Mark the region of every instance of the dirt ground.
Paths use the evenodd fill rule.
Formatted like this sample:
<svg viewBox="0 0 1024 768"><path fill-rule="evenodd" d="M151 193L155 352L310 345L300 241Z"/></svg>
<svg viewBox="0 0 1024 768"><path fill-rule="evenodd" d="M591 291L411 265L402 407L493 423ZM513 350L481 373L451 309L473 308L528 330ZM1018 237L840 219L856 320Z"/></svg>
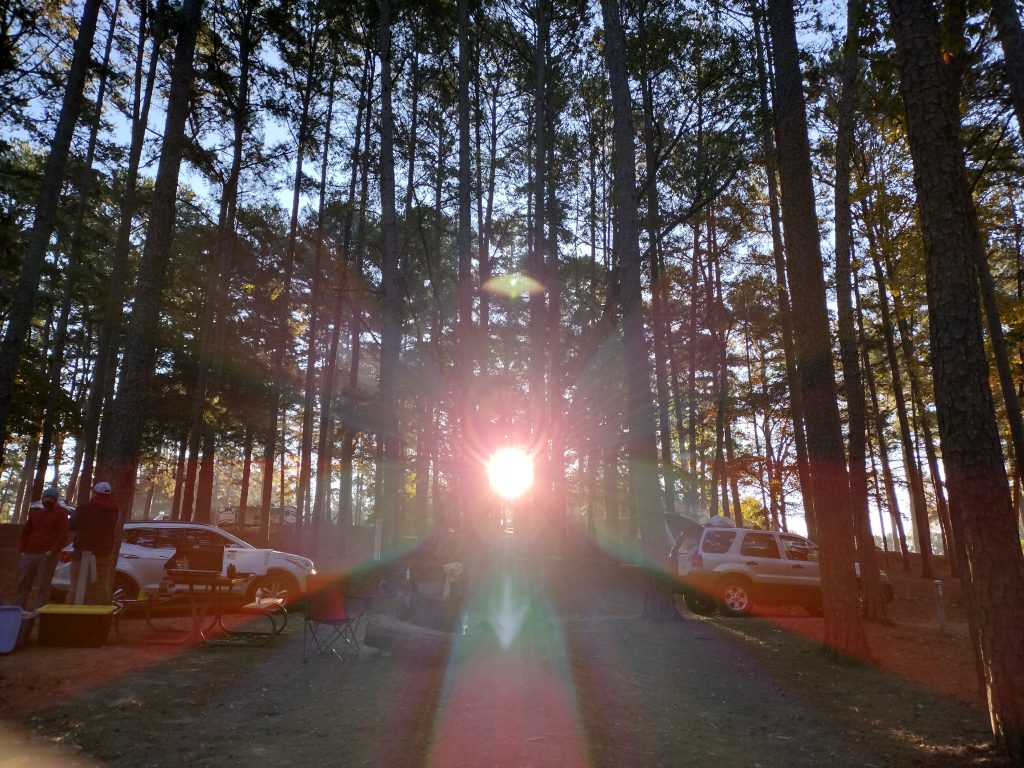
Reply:
<svg viewBox="0 0 1024 768"><path fill-rule="evenodd" d="M145 644L145 623L139 618L122 621L123 637L100 648L50 648L32 644L0 659L0 766L225 766L243 763L280 766L570 766L784 766L1004 766L989 744L987 717L977 687L957 583L943 580L945 626L939 631L933 583L889 570L897 592L889 625L867 624L873 659L861 665L835 666L820 651L821 621L794 610L746 620L694 616L678 603L679 621L656 623L641 619L641 573L592 551L560 560L525 558L500 545L470 581L467 630L446 645L414 644L386 651L364 645L358 657L344 662L330 652L303 662L303 614L294 612L284 633L262 648ZM370 615L370 635L380 628L381 616Z"/></svg>

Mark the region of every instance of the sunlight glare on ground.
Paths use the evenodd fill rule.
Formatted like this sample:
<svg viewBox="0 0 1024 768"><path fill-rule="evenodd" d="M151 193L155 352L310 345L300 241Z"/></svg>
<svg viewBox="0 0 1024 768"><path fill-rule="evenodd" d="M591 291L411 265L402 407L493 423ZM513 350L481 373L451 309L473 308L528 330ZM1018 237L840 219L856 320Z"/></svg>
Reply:
<svg viewBox="0 0 1024 768"><path fill-rule="evenodd" d="M495 452L487 462L487 475L492 490L501 497L511 500L520 497L532 486L534 478L533 461L531 456L521 448L515 447L506 447Z"/></svg>
<svg viewBox="0 0 1024 768"><path fill-rule="evenodd" d="M517 594L515 587L511 579L506 579L501 590L501 598L492 605L489 612L490 621L500 645L504 649L510 648L520 632L528 610L528 605L521 595Z"/></svg>

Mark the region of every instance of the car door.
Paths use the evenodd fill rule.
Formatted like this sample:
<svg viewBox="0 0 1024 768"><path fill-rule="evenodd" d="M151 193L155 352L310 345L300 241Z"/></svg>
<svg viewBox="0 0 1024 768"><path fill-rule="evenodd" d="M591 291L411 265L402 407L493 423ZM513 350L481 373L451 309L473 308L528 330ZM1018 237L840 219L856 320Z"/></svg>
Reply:
<svg viewBox="0 0 1024 768"><path fill-rule="evenodd" d="M788 577L798 596L798 602L813 604L820 603L821 586L820 577L819 550L813 542L795 534L779 534L789 572Z"/></svg>
<svg viewBox="0 0 1024 768"><path fill-rule="evenodd" d="M267 569L265 563L267 550L256 550L248 545L236 541L222 532L212 528L191 528L188 533L191 546L204 548L219 547L224 550L224 567L230 564L235 564L237 569L240 563L244 566L239 569L239 573L253 573L257 575L264 575ZM263 553L264 565L260 568L251 568L251 560L243 559L244 555L257 552ZM246 590L248 582L246 582L236 588L242 591Z"/></svg>
<svg viewBox="0 0 1024 768"><path fill-rule="evenodd" d="M787 582L785 566L775 534L765 531L745 531L739 550L739 565L755 584L760 597L774 602L784 601Z"/></svg>
<svg viewBox="0 0 1024 768"><path fill-rule="evenodd" d="M132 578L141 590L156 592L165 574L164 564L174 555L175 546L165 535L167 531L154 527L142 526L133 526L124 528L121 549L119 555L118 569Z"/></svg>

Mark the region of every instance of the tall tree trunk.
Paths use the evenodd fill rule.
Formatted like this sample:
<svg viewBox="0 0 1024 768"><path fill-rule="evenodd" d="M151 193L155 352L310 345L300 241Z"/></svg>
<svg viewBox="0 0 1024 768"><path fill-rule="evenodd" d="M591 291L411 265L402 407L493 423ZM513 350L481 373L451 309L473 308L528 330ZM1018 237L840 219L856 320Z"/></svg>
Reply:
<svg viewBox="0 0 1024 768"><path fill-rule="evenodd" d="M492 271L490 252L491 237L493 226L493 212L496 187L498 130L497 119L497 94L490 99L487 116L489 125L487 140L487 172L486 185L482 179L483 158L481 156L481 127L484 121L481 116L475 123L477 147L478 226L479 248L479 272L481 288L479 300L479 319L481 344L480 357L481 361L488 360L487 345L489 337L490 303L490 292L482 287L489 285ZM477 67L477 110L482 114L483 108L480 102L479 49L476 57ZM484 9L482 5L477 7L480 15L479 25L483 23Z"/></svg>
<svg viewBox="0 0 1024 768"><path fill-rule="evenodd" d="M817 521L811 492L811 472L808 454L803 402L804 398L797 363L797 354L794 339L793 318L787 279L786 255L783 240L778 185L778 168L776 144L770 126L770 119L763 120L761 143L765 160L777 295L786 369L786 378L789 389L790 413L793 431L799 481L803 501L806 526L809 538L817 540ZM755 13L754 36L759 77L759 98L762 112L768 119L772 113L768 98L769 80L767 57L761 31L762 27L761 12Z"/></svg>
<svg viewBox="0 0 1024 768"><path fill-rule="evenodd" d="M423 536L428 533L430 474L430 456L428 445L431 439L432 420L426 397L418 395L415 402L415 411L417 415L416 441L414 471L414 495L413 514L415 531L418 536Z"/></svg>
<svg viewBox="0 0 1024 768"><path fill-rule="evenodd" d="M479 518L469 507L470 500L475 496L470 489L472 474L466 439L470 431L469 419L475 410L472 403L474 356L472 347L473 337L472 305L474 292L472 268L472 182L470 128L470 61L469 0L457 0L458 72L457 95L458 149L457 222L457 243L458 271L457 275L456 372L452 395L455 406L454 442L456 454L454 499L458 517L466 521Z"/></svg>
<svg viewBox="0 0 1024 768"><path fill-rule="evenodd" d="M336 393L336 379L341 330L344 323L344 309L353 303L350 298L353 284L350 265L353 214L356 203L356 185L359 177L360 159L360 145L372 80L372 53L369 49L364 52L364 59L360 95L358 100L350 161L351 165L346 209L342 227L340 252L337 258L338 285L326 368L321 385L321 400L320 428L317 453L316 490L313 507L314 516L327 520L327 495L331 485L334 444L334 401ZM339 505L338 526L340 536L344 536L343 530L342 505ZM347 511L350 519L351 507L351 497L349 492Z"/></svg>
<svg viewBox="0 0 1024 768"><path fill-rule="evenodd" d="M991 16L996 28L998 40L1003 50L1006 79L1010 87L1011 99L1017 120L1019 131L1024 135L1024 36L1016 0L991 0Z"/></svg>
<svg viewBox="0 0 1024 768"><path fill-rule="evenodd" d="M131 511L144 422L144 404L156 356L154 342L158 335L159 316L174 231L179 170L185 145L184 132L194 76L193 57L201 18L202 0L186 0L182 7L167 107L163 143L150 209L149 224L135 289L134 306L131 323L126 336L124 357L111 432L104 433L100 452L99 473L111 483L123 511Z"/></svg>
<svg viewBox="0 0 1024 768"><path fill-rule="evenodd" d="M644 155L647 169L646 188L646 225L648 240L648 257L651 275L651 320L654 344L654 367L656 386L660 451L663 479L665 512L675 513L675 480L672 453L672 426L669 414L670 395L668 377L669 366L667 305L668 299L667 279L664 275L664 264L661 239L661 220L658 178L659 167L655 129L652 77L646 71L641 73L643 112L643 131ZM645 14L641 13L639 25L640 39L646 40Z"/></svg>
<svg viewBox="0 0 1024 768"><path fill-rule="evenodd" d="M371 57L366 91L366 125L360 173L359 214L357 226L355 252L355 262L352 268L351 312L349 319L350 357L349 377L347 387L350 398L354 397L357 391L361 356L362 310L356 289L362 278L366 242L369 172L371 149L372 100L371 93L375 62ZM354 521L352 502L353 478L353 462L359 436L356 431L350 413L345 413L343 420L344 428L340 458L339 546L344 549L347 530ZM353 410L350 403L348 411Z"/></svg>
<svg viewBox="0 0 1024 768"><path fill-rule="evenodd" d="M7 326L0 349L0 445L5 445L8 437L8 423L16 377L23 349L31 327L42 270L55 224L61 189L63 185L73 132L83 105L83 95L101 0L85 0L56 129L51 144L35 209L35 214L20 272L8 310Z"/></svg>
<svg viewBox="0 0 1024 768"><path fill-rule="evenodd" d="M850 198L851 156L853 148L856 97L858 91L857 74L859 67L859 33L863 9L863 0L849 0L847 14L847 36L844 46L842 66L842 83L839 101L836 146L835 214L836 280L839 327L838 332L847 405L848 431L848 466L854 529L861 575L861 605L864 618L881 622L886 619L885 603L870 524L866 467L866 402L860 367L853 304L853 246Z"/></svg>
<svg viewBox="0 0 1024 768"><path fill-rule="evenodd" d="M605 526L608 533L613 539L617 539L620 532L619 518L620 519L618 487L619 483L618 468L618 445L612 440L620 433L616 429L613 434L608 435L603 448L603 472L602 479Z"/></svg>
<svg viewBox="0 0 1024 768"><path fill-rule="evenodd" d="M236 523L245 524L245 513L248 506L248 501L251 477L253 445L254 441L252 428L247 425L244 432L243 447L243 459L242 474L240 482L240 490L239 503L236 513Z"/></svg>
<svg viewBox="0 0 1024 768"><path fill-rule="evenodd" d="M926 262L932 360L939 428L954 534L962 544L966 567L961 569L978 665L988 704L994 736L1015 763L1024 762L1024 652L1019 639L1024 635L1024 565L989 383L978 294L978 262L985 255L964 163L957 99L952 95L944 68L935 10L930 0L889 0L909 143L913 160Z"/></svg>
<svg viewBox="0 0 1024 768"><path fill-rule="evenodd" d="M924 397L917 367L917 358L914 354L910 326L902 307L899 296L893 295L893 302L896 309L896 314L904 363L909 378L912 400L917 412L920 416L921 437L924 444L936 500L936 507L945 545L945 551L952 574L957 574L959 570L953 533L934 442L930 416L925 406Z"/></svg>
<svg viewBox="0 0 1024 768"><path fill-rule="evenodd" d="M528 275L541 287L530 293L527 337L529 341L528 383L531 438L539 450L540 465L531 500L532 514L529 523L529 534L541 545L547 540L536 527L546 519L547 496L544 486L548 477L547 470L548 448L546 438L547 415L545 397L545 374L546 364L545 325L547 292L550 288L546 271L546 219L547 202L545 198L548 154L547 73L551 7L551 0L536 0L534 6L536 30L535 44L533 52L534 76L532 99L533 159L530 171L532 213L529 218L529 248L527 258Z"/></svg>
<svg viewBox="0 0 1024 768"><path fill-rule="evenodd" d="M17 497L13 508L16 512L16 523L23 524L27 519L28 511L33 500L31 495L32 479L37 462L39 443L39 432L34 432L29 437L25 461L19 480Z"/></svg>
<svg viewBox="0 0 1024 768"><path fill-rule="evenodd" d="M708 262L709 274L707 306L712 307L711 314L715 319L712 325L712 331L718 346L718 356L715 388L717 400L715 427L715 447L712 492L716 493L715 480L721 490L721 504L711 504L712 508L725 517L729 516L728 470L726 466L726 423L728 418L729 382L728 341L729 331L722 288L720 255L717 242L717 223L713 209L708 216Z"/></svg>
<svg viewBox="0 0 1024 768"><path fill-rule="evenodd" d="M335 95L336 68L332 62L332 72L328 89L328 101L318 197L317 224L314 240L314 262L310 297L302 426L300 446L300 459L299 482L297 495L298 523L308 524L311 551L315 551L322 522L311 503L310 492L312 470L313 418L316 405L316 364L320 339L320 319L323 303L324 210L326 205L328 172L332 133L332 123ZM325 426L322 422L320 426L321 432ZM325 359L323 368L328 364Z"/></svg>
<svg viewBox="0 0 1024 768"><path fill-rule="evenodd" d="M116 0L110 16L110 26L99 75L95 105L95 116L90 125L89 137L79 185L75 217L66 277L51 355L47 368L48 391L39 454L39 466L32 490L32 499L39 498L42 493L50 448L57 425L57 403L61 387L61 375L63 370L67 338L67 331L74 289L78 283L82 268L86 209L90 197L93 166L107 83L108 67L113 44L117 18L120 2Z"/></svg>
<svg viewBox="0 0 1024 768"><path fill-rule="evenodd" d="M110 276L127 275L132 228L138 203L137 184L149 114L162 45L169 31L165 23L166 0L158 0L151 26L146 3L142 4L137 42L132 109L131 138L120 206L118 227L110 265ZM108 283L96 352L92 381L86 403L82 432L83 456L79 478L76 484L77 497L85 501L91 488L100 425L106 402L109 425L109 395L113 390L118 340L121 334L124 288L124 280L112 279ZM148 65L144 76L145 46L150 34L154 37Z"/></svg>
<svg viewBox="0 0 1024 768"><path fill-rule="evenodd" d="M220 395L224 361L224 351L228 329L231 259L234 241L239 181L242 165L245 133L251 111L249 96L252 48L256 45L252 37L254 17L258 0L245 0L240 10L238 91L232 109L233 144L231 165L222 194L222 208L214 269L217 275L211 310L214 330L208 362L210 370L207 392L207 402L214 402ZM202 460L199 473L199 485L196 501L196 521L205 522L212 521L212 507L217 425L213 418L205 418L202 429Z"/></svg>
<svg viewBox="0 0 1024 768"><path fill-rule="evenodd" d="M687 358L688 377L687 384L687 441L689 454L688 459L688 486L686 494L687 508L695 513L702 508L699 492L700 484L698 470L697 419L697 393L696 382L698 337L697 316L697 299L701 258L700 221L695 221L693 229L692 261L689 277L689 304L687 328L688 341Z"/></svg>
<svg viewBox="0 0 1024 768"><path fill-rule="evenodd" d="M174 475L174 487L169 518L175 520L180 520L180 505L184 481L184 469L187 447L187 433L181 437L176 446L177 450L176 455Z"/></svg>
<svg viewBox="0 0 1024 768"><path fill-rule="evenodd" d="M827 653L836 656L870 657L867 640L860 620L854 566L854 542L851 501L832 356L820 244L812 180L811 161L792 0L769 0L768 4L776 66L777 89L775 109L782 202L782 213L788 259L788 277L793 299L794 333L804 400L809 459L811 463L811 490L823 556L821 567L824 619L824 640Z"/></svg>
<svg viewBox="0 0 1024 768"><path fill-rule="evenodd" d="M855 303L855 314L857 318L858 345L862 352L862 380L866 380L875 423L875 429L878 440L880 460L882 466L884 485L886 492L886 506L890 514L893 532L894 550L898 545L901 555L901 560L905 568L909 562L909 553L893 477L890 465L886 437L886 419L880 409L873 369L867 345L859 288L859 280L852 280L852 286Z"/></svg>
<svg viewBox="0 0 1024 768"><path fill-rule="evenodd" d="M614 248L618 257L620 301L622 309L623 339L627 381L627 436L631 513L640 525L644 561L649 567L644 597L644 616L650 619L666 620L677 616L671 596L658 582L655 569L668 567L667 554L664 550L657 472L657 449L648 352L643 323L641 279L642 265L639 244L639 218L634 157L636 150L626 58L626 40L622 25L618 0L602 0L602 15L606 32L605 58L609 74L613 119L613 141L616 153L613 174L615 213Z"/></svg>
<svg viewBox="0 0 1024 768"><path fill-rule="evenodd" d="M865 376L867 380L875 419L875 430L878 437L879 451L883 472L883 478L886 492L887 504L893 528L894 546L899 548L904 568L909 561L909 550L906 539L892 472L889 462L887 446L885 438L885 419L880 408L873 371L867 351L864 351L864 366Z"/></svg>
<svg viewBox="0 0 1024 768"><path fill-rule="evenodd" d="M1022 420L1021 407L1013 376L996 297L996 291L987 254L981 252L978 259L978 269L981 294L992 353L998 376L1005 409L1005 417L1009 426L1013 451L1013 461L1019 467L1024 458L1024 420Z"/></svg>
<svg viewBox="0 0 1024 768"><path fill-rule="evenodd" d="M390 0L380 0L379 54L381 61L381 96L380 175L382 262L381 266L382 302L381 356L378 385L379 405L383 416L381 461L381 507L383 514L384 540L387 546L393 546L396 540L403 472L397 407L398 403L397 392L402 326L398 247L395 207L394 153L391 60L391 15Z"/></svg>
<svg viewBox="0 0 1024 768"><path fill-rule="evenodd" d="M263 466L259 539L264 547L269 540L270 510L272 503L275 452L277 444L279 418L286 418L286 408L280 407L285 385L285 358L290 339L291 292L298 238L298 220L302 188L303 166L310 139L310 111L314 87L313 82L315 70L321 63L316 56L317 42L324 28L320 21L313 21L312 39L305 42L309 45L301 95L301 110L299 119L289 232L282 272L282 286L276 301L277 307L272 389L268 409L262 461ZM285 434L281 433L283 457ZM284 491L283 486L280 490L283 499Z"/></svg>
<svg viewBox="0 0 1024 768"><path fill-rule="evenodd" d="M927 507L921 475L914 450L907 406L896 351L894 337L896 330L891 320L887 283L876 248L872 243L870 248L878 289L880 317L893 388L906 474L911 491L911 509L914 523L915 543L921 562L922 578L932 578L931 552ZM904 563L905 570L909 567L909 562Z"/></svg>
<svg viewBox="0 0 1024 768"><path fill-rule="evenodd" d="M737 474L735 470L734 443L732 428L732 419L728 418L725 424L726 472L728 477L732 506L732 516L742 526L743 519Z"/></svg>
<svg viewBox="0 0 1024 768"><path fill-rule="evenodd" d="M558 178L552 171L556 166L556 143L554 139L554 128L559 118L557 106L552 104L549 92L545 111L552 127L552 140L548 142L546 209L546 242L545 246L548 295L546 318L546 338L548 370L546 399L547 403L548 456L545 465L546 476L544 487L549 490L550 500L547 514L550 528L551 546L559 552L564 548L567 520L566 514L565 451L565 426L564 369L562 331L562 290L559 262L558 232L559 228L559 206L555 204L557 197Z"/></svg>

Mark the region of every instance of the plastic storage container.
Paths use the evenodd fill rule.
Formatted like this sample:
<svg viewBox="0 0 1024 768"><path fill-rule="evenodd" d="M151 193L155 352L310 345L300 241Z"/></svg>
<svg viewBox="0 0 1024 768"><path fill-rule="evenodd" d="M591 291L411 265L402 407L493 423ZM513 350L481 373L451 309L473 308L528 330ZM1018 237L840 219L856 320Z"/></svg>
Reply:
<svg viewBox="0 0 1024 768"><path fill-rule="evenodd" d="M115 609L114 605L75 605L47 604L38 609L39 623L38 644L48 646L99 647L106 643Z"/></svg>
<svg viewBox="0 0 1024 768"><path fill-rule="evenodd" d="M0 605L0 654L6 654L14 650L18 642L22 619L22 609L20 605Z"/></svg>

